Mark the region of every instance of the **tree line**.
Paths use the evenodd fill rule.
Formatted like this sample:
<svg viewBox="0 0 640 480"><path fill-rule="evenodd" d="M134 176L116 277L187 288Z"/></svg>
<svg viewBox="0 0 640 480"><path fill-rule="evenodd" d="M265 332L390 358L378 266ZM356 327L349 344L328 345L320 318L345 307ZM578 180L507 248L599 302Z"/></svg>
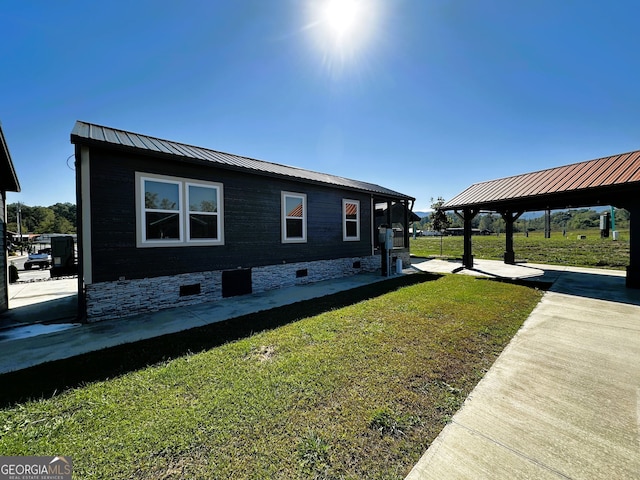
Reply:
<svg viewBox="0 0 640 480"><path fill-rule="evenodd" d="M36 206L31 207L20 203L11 203L7 205L7 230L16 233L21 232L22 234L31 233L38 234L47 233L76 234L76 205L68 202L65 203L57 203L48 207ZM19 230L17 217L20 210L21 227Z"/></svg>
<svg viewBox="0 0 640 480"><path fill-rule="evenodd" d="M552 211L550 217L551 231L569 231L586 230L600 227L600 215L605 212L585 208L556 211ZM428 216L422 218L416 225L417 229L426 231L431 230L441 231L447 228L463 227L463 222L458 216L451 212L444 212L439 210L445 201L441 198L436 200L432 199L432 206L433 212ZM472 221L472 228L476 228L494 233L505 232L505 222L498 213L478 214ZM539 216L520 218L514 225L514 232L535 231L544 231L545 215L543 211ZM617 230L629 229L630 213L624 209L615 209L615 225Z"/></svg>

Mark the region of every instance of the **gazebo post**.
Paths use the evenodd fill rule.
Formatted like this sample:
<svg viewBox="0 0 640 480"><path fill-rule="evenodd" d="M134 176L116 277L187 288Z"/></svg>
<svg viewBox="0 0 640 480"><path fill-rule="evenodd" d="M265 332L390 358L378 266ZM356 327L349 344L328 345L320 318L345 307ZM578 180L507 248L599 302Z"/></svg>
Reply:
<svg viewBox="0 0 640 480"><path fill-rule="evenodd" d="M505 222L505 229L506 243L504 255L504 263L513 265L515 262L515 254L513 246L513 226L516 220L521 216L523 212L512 212L508 210L500 212L500 213Z"/></svg>
<svg viewBox="0 0 640 480"><path fill-rule="evenodd" d="M455 210L456 215L463 220L463 226L464 238L463 243L464 247L463 260L463 264L464 268L473 269L472 238L472 219L479 213L479 209L464 208L461 214L459 211Z"/></svg>
<svg viewBox="0 0 640 480"><path fill-rule="evenodd" d="M551 213L550 209L547 208L545 211L544 221L545 235L545 239L547 239L551 238Z"/></svg>
<svg viewBox="0 0 640 480"><path fill-rule="evenodd" d="M636 201L633 203L624 207L630 212L630 260L626 276L626 288L640 288L640 202Z"/></svg>

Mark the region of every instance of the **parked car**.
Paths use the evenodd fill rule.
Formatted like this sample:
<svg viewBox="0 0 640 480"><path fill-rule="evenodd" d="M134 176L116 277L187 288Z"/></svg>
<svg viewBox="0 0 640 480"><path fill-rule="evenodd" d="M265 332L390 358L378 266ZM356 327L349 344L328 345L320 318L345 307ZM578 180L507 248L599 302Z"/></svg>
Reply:
<svg viewBox="0 0 640 480"><path fill-rule="evenodd" d="M24 270L31 270L34 266L38 268L48 268L52 265L51 248L46 248L48 249L39 250L38 253L32 253L28 255L28 259L24 264Z"/></svg>

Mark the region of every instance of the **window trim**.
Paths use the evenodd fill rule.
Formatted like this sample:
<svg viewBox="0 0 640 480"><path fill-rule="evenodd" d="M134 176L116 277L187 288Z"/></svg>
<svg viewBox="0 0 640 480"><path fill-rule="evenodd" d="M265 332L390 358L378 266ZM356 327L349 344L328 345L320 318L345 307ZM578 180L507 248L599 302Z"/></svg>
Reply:
<svg viewBox="0 0 640 480"><path fill-rule="evenodd" d="M281 191L281 243L307 243L307 195L303 193L285 191ZM286 214L286 200L288 197L297 198L302 200L302 237L287 238L287 218L298 218L296 217L288 217Z"/></svg>
<svg viewBox="0 0 640 480"><path fill-rule="evenodd" d="M361 236L360 221L360 201L356 200L343 198L342 203L342 211L343 241L360 241ZM347 204L354 204L357 206L356 219L347 219L347 213L346 208ZM347 236L347 222L356 222L356 236Z"/></svg>
<svg viewBox="0 0 640 480"><path fill-rule="evenodd" d="M136 248L206 246L217 246L224 245L224 209L223 202L224 196L222 183L179 177L141 172L135 172L136 206ZM152 239L146 240L146 222L145 191L144 182L148 180L179 185L179 204L177 212L179 217L179 239L166 240ZM190 218L188 186L196 186L216 188L217 214L217 225L218 239L189 239L190 231L189 222Z"/></svg>

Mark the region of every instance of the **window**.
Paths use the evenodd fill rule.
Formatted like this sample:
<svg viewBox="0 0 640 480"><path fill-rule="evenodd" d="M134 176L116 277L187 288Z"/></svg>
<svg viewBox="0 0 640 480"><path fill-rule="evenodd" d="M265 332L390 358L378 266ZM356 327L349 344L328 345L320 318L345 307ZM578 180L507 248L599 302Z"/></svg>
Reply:
<svg viewBox="0 0 640 480"><path fill-rule="evenodd" d="M343 199L343 241L360 241L360 203L356 200Z"/></svg>
<svg viewBox="0 0 640 480"><path fill-rule="evenodd" d="M302 243L306 242L306 195L297 193L282 192L282 243Z"/></svg>
<svg viewBox="0 0 640 480"><path fill-rule="evenodd" d="M193 245L223 245L223 217L221 209L222 184L190 180L173 177L136 173L137 199L137 247Z"/></svg>
<svg viewBox="0 0 640 480"><path fill-rule="evenodd" d="M218 223L219 223L218 207L219 201L219 187L210 186L206 186L199 184L187 183L188 195L189 214L188 227L188 240L195 241L218 239L219 235Z"/></svg>
<svg viewBox="0 0 640 480"><path fill-rule="evenodd" d="M181 189L182 185L178 182L160 181L149 179L143 179L144 205L144 220L143 224L144 234L144 239L152 241L157 240L161 241L182 240L183 233L180 218L180 199L182 195Z"/></svg>

